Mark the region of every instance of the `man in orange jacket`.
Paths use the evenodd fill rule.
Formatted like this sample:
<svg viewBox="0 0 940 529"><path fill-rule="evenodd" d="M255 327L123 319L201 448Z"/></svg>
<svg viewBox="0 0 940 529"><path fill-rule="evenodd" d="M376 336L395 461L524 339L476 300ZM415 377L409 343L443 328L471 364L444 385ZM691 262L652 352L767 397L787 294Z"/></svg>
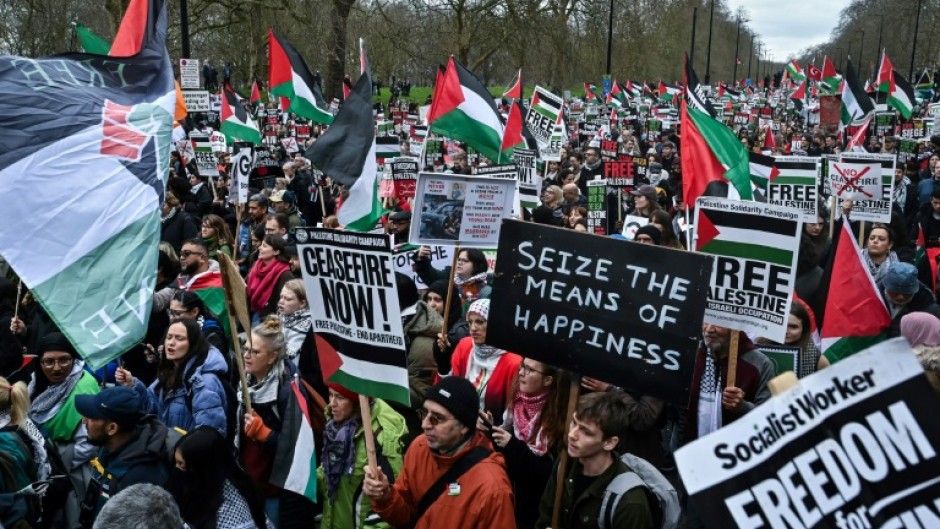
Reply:
<svg viewBox="0 0 940 529"><path fill-rule="evenodd" d="M491 440L475 428L479 413L479 397L471 382L461 377L446 377L428 390L420 413L423 433L410 446L405 456L403 469L393 486L379 468L366 467L362 492L372 500L372 509L393 526L423 529L446 527L456 529L515 528L514 505L511 485L506 473L503 456L493 451Z"/></svg>

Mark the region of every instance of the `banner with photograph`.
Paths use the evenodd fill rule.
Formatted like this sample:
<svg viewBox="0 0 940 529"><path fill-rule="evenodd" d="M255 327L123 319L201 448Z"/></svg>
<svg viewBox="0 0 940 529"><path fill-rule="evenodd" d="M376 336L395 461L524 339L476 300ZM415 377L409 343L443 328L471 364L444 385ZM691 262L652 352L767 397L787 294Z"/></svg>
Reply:
<svg viewBox="0 0 940 529"><path fill-rule="evenodd" d="M420 245L453 245L458 242L463 246L482 248L494 247L498 244L500 220L510 216L512 212L516 183L515 178L496 178L489 176L469 176L421 172L418 176L409 243Z"/></svg>

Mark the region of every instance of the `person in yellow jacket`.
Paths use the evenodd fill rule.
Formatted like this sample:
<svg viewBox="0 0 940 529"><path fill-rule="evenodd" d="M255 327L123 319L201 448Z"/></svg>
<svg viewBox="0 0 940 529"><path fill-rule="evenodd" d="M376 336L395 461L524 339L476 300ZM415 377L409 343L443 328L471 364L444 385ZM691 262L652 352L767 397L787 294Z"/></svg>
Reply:
<svg viewBox="0 0 940 529"><path fill-rule="evenodd" d="M317 489L323 509L320 529L345 529L354 528L387 529L392 527L372 511L370 499L362 495L363 469L367 464L367 453L358 395L338 384L329 383L329 419L325 428L321 463L317 470ZM403 445L402 440L408 431L403 417L382 399L371 399L371 423L376 442L377 461L386 476L397 476L401 471L403 460Z"/></svg>

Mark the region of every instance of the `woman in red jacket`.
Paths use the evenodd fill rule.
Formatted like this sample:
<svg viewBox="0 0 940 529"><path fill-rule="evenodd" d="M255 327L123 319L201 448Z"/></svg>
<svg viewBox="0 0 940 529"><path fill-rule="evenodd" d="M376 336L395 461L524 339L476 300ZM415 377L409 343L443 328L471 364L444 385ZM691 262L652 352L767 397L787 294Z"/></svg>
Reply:
<svg viewBox="0 0 940 529"><path fill-rule="evenodd" d="M469 325L470 335L459 342L452 357L452 375L460 376L469 380L477 390L480 397L481 409L491 416L491 421L499 424L503 424L503 416L511 394L514 380L518 372L522 357L486 343L487 322L490 303L490 299L478 299L471 304L467 312L466 319Z"/></svg>

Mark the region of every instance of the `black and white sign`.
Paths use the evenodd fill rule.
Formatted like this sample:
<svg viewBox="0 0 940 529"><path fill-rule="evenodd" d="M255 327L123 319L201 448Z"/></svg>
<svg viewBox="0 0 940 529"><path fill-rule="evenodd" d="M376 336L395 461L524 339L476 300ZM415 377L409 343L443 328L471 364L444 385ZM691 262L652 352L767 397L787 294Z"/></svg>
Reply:
<svg viewBox="0 0 940 529"><path fill-rule="evenodd" d="M198 90L200 87L200 61L197 59L184 59L180 59L180 88L183 90ZM191 112L193 109L188 107Z"/></svg>
<svg viewBox="0 0 940 529"><path fill-rule="evenodd" d="M182 91L184 102L188 112L208 112L211 110L209 93L208 91L190 90Z"/></svg>
<svg viewBox="0 0 940 529"><path fill-rule="evenodd" d="M937 502L940 497L940 463L936 447L940 446L940 423L936 419L937 398L912 350L902 337L878 345L801 380L798 385L762 404L739 420L680 449L674 457L696 513L707 527L754 529L765 528L878 528L887 529L940 527Z"/></svg>
<svg viewBox="0 0 940 529"><path fill-rule="evenodd" d="M700 340L702 319L713 257L649 245L611 239L532 223L506 220L501 228L486 343L556 366L685 406L688 401L695 355Z"/></svg>

